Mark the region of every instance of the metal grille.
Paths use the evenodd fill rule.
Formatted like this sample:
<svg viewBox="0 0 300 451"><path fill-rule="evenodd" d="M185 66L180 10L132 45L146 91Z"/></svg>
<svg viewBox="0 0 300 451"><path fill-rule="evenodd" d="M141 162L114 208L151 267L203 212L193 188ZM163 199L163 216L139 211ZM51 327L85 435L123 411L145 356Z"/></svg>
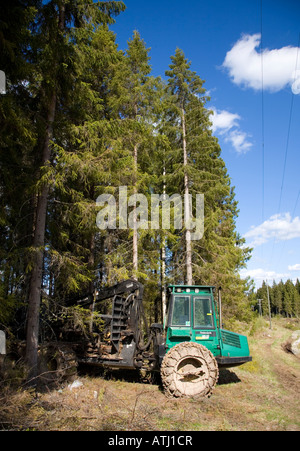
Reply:
<svg viewBox="0 0 300 451"><path fill-rule="evenodd" d="M241 348L240 339L241 338L237 335L227 331L222 330L221 332L222 336L223 343L228 345L236 347Z"/></svg>

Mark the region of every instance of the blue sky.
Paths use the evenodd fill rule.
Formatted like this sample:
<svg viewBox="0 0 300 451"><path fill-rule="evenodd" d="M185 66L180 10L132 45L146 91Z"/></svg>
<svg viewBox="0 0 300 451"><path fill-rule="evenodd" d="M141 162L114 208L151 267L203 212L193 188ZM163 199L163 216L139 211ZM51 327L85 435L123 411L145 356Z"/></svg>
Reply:
<svg viewBox="0 0 300 451"><path fill-rule="evenodd" d="M300 0L188 0L184 2L177 0L123 0L127 8L117 19L117 23L112 28L116 35L119 48L124 50L135 29L140 33L150 51L153 75L163 77L170 63L170 56L174 55L176 47L181 48L191 63L191 68L205 81L205 87L212 99L207 106L214 111L214 134L219 138L222 154L235 190L240 212L237 221L237 231L246 238L247 244L254 247L251 259L241 276L251 276L259 288L263 279L272 284L273 280L300 279L300 129L300 51L299 47L300 25Z"/></svg>

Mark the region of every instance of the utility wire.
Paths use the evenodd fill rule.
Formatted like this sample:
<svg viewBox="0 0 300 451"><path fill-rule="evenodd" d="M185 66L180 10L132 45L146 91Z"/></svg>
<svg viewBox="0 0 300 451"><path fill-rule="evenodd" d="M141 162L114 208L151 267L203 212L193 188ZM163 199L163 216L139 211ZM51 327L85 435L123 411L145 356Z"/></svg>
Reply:
<svg viewBox="0 0 300 451"><path fill-rule="evenodd" d="M264 107L264 67L263 62L264 64L263 55L263 0L261 0L260 5L260 15L261 21L260 25L261 31L261 45L260 43L261 51L261 89L262 93L261 98L261 116L262 122L261 126L262 130L262 224L264 221L264 216L265 194L265 133L264 114L265 116Z"/></svg>
<svg viewBox="0 0 300 451"><path fill-rule="evenodd" d="M290 110L288 126L287 139L285 154L283 171L281 187L280 194L278 210L278 214L280 214L281 204L282 200L282 196L284 184L286 169L286 167L288 151L290 135L291 126L293 109L294 99L294 92L292 91L291 103ZM296 59L295 74L295 78L294 82L296 79L297 70L298 64L298 59L300 43L300 32L299 34ZM300 195L300 189L299 189L294 208L292 214L292 218L294 217ZM281 261L286 242L284 240L281 251L280 256L277 262L278 263ZM271 257L271 261L273 261L273 255L275 242L275 238L274 237Z"/></svg>
<svg viewBox="0 0 300 451"><path fill-rule="evenodd" d="M294 217L296 210L298 202L300 195L300 189L299 189L295 205L293 210L292 217Z"/></svg>
<svg viewBox="0 0 300 451"><path fill-rule="evenodd" d="M292 91L291 105L290 110L288 126L287 140L285 154L282 179L280 194L278 210L278 214L280 213L282 197L284 183L285 179L286 167L288 151L290 134L292 116L294 100L294 92ZM298 64L298 60L300 41L300 32L299 34L296 59L295 74L295 79L296 81L296 76Z"/></svg>

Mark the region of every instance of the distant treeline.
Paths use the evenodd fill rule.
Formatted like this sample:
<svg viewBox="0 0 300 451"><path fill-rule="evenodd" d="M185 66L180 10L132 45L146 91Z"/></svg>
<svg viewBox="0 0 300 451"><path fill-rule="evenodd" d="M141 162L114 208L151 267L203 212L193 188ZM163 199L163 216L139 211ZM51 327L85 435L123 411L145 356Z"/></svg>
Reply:
<svg viewBox="0 0 300 451"><path fill-rule="evenodd" d="M299 317L300 311L300 282L298 278L295 284L289 278L285 283L281 280L279 283L273 282L272 286L268 286L266 282L264 281L261 288L257 289L257 306L254 308L260 311L260 305L261 307L261 313L264 315L269 313L268 302L268 291L271 311L272 314L279 314L288 317Z"/></svg>

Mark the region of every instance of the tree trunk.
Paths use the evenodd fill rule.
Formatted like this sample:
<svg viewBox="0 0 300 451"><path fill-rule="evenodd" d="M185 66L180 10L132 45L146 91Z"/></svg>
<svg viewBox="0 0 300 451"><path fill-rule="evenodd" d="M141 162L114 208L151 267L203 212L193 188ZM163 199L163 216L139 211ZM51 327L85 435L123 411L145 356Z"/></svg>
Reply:
<svg viewBox="0 0 300 451"><path fill-rule="evenodd" d="M136 203L133 210L133 279L137 280L138 262L138 239L137 224ZM137 143L134 147L134 194L137 194L137 190L136 186L137 180L137 165L138 151L138 147Z"/></svg>
<svg viewBox="0 0 300 451"><path fill-rule="evenodd" d="M187 285L193 285L192 268L192 261L191 238L191 233L189 229L188 229L191 216L190 206L189 199L189 180L186 168L187 168L187 161L188 163L187 154L186 135L185 112L183 107L182 110L182 121L183 143L184 167L184 192L185 190L184 199L184 215L186 231L185 235L186 245L186 281Z"/></svg>
<svg viewBox="0 0 300 451"><path fill-rule="evenodd" d="M89 247L90 255L89 253L88 262L88 266L91 271L94 271L95 263L95 237L94 233L93 233L90 238ZM90 295L94 294L94 288L95 290L94 284L94 280L90 281L88 285L88 289L89 295Z"/></svg>
<svg viewBox="0 0 300 451"><path fill-rule="evenodd" d="M166 239L164 231L161 231L162 246L161 249L161 289L162 319L163 324L165 324L166 317L167 313L167 297L166 290L167 292L166 283ZM164 179L163 192L164 199L165 199L166 191L165 179L166 173L165 164L164 162L163 175Z"/></svg>
<svg viewBox="0 0 300 451"><path fill-rule="evenodd" d="M166 279L165 275L166 271L166 251L165 242L165 238L163 235L163 243L161 251L161 294L162 314L162 321L164 325L165 323L167 312L167 308Z"/></svg>
<svg viewBox="0 0 300 451"><path fill-rule="evenodd" d="M34 233L33 246L35 251L33 268L31 277L29 293L27 325L26 360L29 370L29 379L36 377L37 373L38 340L39 328L39 315L41 296L43 268L44 246L48 195L49 187L44 185L38 199L36 211L36 220ZM47 120L43 149L42 162L42 167L49 162L51 154L50 143L53 133L53 127L56 105L56 93L53 93L50 101Z"/></svg>
<svg viewBox="0 0 300 451"><path fill-rule="evenodd" d="M43 187L39 196L36 211L36 215L33 245L35 251L33 268L30 282L28 306L26 349L26 361L29 369L28 382L34 384L37 373L38 347L39 325L39 316L41 297L43 270L45 236L48 196L49 188L46 183ZM57 91L55 86L49 100L49 106L46 121L46 128L43 143L43 148L41 166L50 164L51 153L50 142L53 137L53 126L55 115L57 100ZM57 41L59 37L59 33L63 33L65 26L65 2L63 0L59 6L58 19L58 28ZM58 62L59 54L53 63L55 67L53 74L55 77L58 70Z"/></svg>

